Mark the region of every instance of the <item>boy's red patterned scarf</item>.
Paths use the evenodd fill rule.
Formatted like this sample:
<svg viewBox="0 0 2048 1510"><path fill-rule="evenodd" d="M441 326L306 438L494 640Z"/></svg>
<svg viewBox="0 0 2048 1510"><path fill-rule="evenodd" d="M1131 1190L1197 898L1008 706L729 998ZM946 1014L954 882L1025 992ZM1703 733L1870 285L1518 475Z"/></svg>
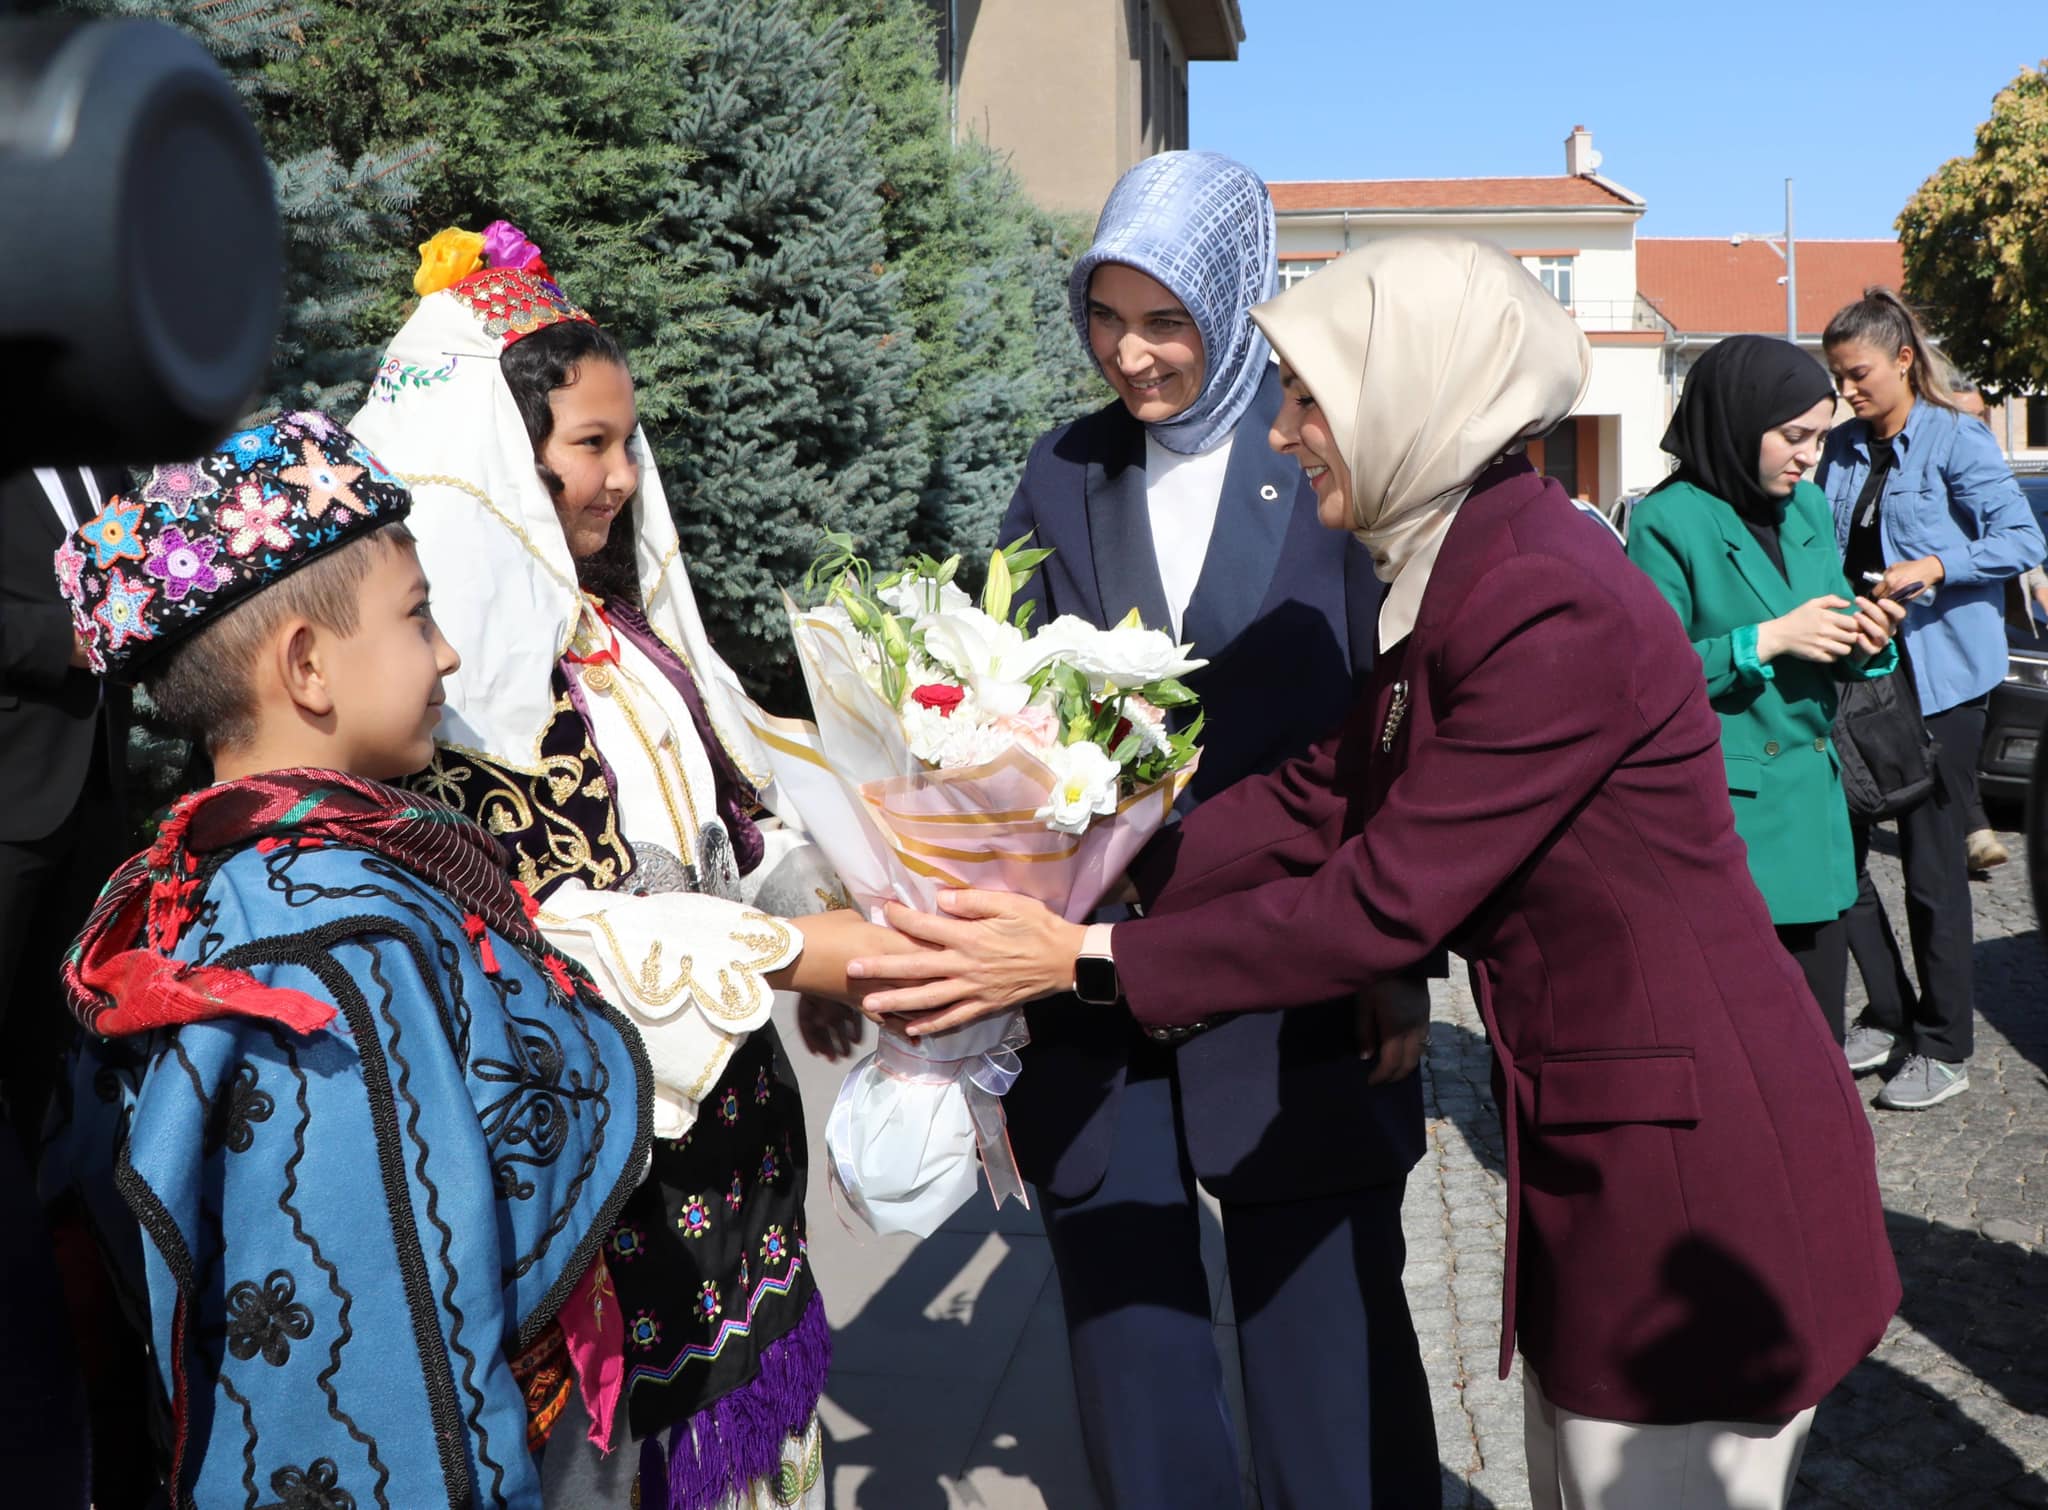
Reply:
<svg viewBox="0 0 2048 1510"><path fill-rule="evenodd" d="M532 919L538 907L508 872L503 851L482 828L432 800L341 772L309 769L277 772L222 784L191 794L173 807L151 848L127 862L112 878L62 969L71 1009L89 1031L108 1038L234 1014L273 1020L304 1034L329 1023L335 1008L297 991L266 986L240 970L173 960L170 956L194 918L209 871L204 861L254 844L259 850L334 846L373 851L424 880L465 911L464 928L486 970L496 973L488 929L530 955L566 996L576 994L565 960L545 946Z"/></svg>

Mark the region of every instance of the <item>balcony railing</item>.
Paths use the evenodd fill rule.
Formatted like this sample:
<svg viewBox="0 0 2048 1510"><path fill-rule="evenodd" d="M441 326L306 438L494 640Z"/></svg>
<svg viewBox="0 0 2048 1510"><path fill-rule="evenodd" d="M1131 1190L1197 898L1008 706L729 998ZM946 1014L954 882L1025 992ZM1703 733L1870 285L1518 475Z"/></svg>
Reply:
<svg viewBox="0 0 2048 1510"><path fill-rule="evenodd" d="M1638 296L1628 300L1598 300L1574 299L1568 306L1582 328L1589 332L1655 331L1669 333L1670 327L1647 301Z"/></svg>

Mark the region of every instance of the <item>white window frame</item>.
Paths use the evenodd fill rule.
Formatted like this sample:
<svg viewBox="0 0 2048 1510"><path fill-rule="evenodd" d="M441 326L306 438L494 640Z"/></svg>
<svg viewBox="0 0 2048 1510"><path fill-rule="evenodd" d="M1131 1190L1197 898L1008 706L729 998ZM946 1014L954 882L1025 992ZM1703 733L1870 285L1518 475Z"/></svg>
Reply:
<svg viewBox="0 0 2048 1510"><path fill-rule="evenodd" d="M1536 258L1535 274L1545 288L1568 310L1574 309L1576 290L1576 258L1572 256L1546 256Z"/></svg>
<svg viewBox="0 0 2048 1510"><path fill-rule="evenodd" d="M1282 261L1278 264L1278 288L1282 293L1295 286L1317 271L1328 265L1333 258L1293 259Z"/></svg>

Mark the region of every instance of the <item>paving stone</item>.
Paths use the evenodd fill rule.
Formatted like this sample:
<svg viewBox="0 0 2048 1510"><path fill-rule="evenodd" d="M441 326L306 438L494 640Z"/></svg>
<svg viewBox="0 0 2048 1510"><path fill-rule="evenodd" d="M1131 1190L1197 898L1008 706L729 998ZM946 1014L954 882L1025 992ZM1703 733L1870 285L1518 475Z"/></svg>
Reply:
<svg viewBox="0 0 2048 1510"><path fill-rule="evenodd" d="M2016 861L1972 886L1976 930L1977 1038L1969 1092L1925 1113L1888 1113L1870 1106L1881 1083L1874 1075L1858 1079L1877 1146L1880 1182L1907 1298L1878 1348L1823 1404L1801 1471L1796 1505L1861 1510L1918 1510L1925 1505L2048 1504L2048 1254L2048 1108L2048 966L2028 903L2017 835L2006 835ZM1422 1072L1431 1125L1430 1151L1409 1181L1409 1213L1432 1238L1427 1287L1410 1282L1411 1301L1421 1313L1427 1288L1440 1286L1428 1367L1434 1391L1464 1400L1462 1412L1438 1412L1445 1479L1485 1498L1446 1497L1445 1504L1527 1504L1521 1457L1519 1384L1493 1381L1504 1191L1498 1172L1501 1156L1484 1036L1460 970L1434 990L1437 1033ZM1881 837L1872 854L1873 878L1900 928L1905 918L1895 846ZM1469 1420L1482 1466L1461 1466L1446 1421ZM1851 1017L1863 1004L1861 984L1851 970Z"/></svg>

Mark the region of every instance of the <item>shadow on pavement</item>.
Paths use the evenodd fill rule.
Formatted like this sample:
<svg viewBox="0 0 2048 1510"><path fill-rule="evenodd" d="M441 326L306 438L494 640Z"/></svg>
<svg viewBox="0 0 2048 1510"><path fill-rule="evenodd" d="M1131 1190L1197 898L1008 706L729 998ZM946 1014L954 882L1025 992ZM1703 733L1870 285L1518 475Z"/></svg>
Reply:
<svg viewBox="0 0 2048 1510"><path fill-rule="evenodd" d="M2015 1503L2048 1504L2048 1479L1992 1434L1994 1422L2009 1411L2039 1419L2048 1412L2048 1255L1975 1232L1888 1211L1887 1224L1906 1290L1900 1314L1913 1333L1895 1333L1822 1403L1800 1477L1801 1485L1832 1503L1877 1509L1983 1505L2001 1496Z"/></svg>
<svg viewBox="0 0 2048 1510"><path fill-rule="evenodd" d="M933 1311L932 1302L952 1288L960 1270L957 1246L928 1241L911 1249L900 1266L850 1323L834 1329L835 1365L827 1396L866 1430L828 1443L827 1460L833 1471L852 1465L870 1470L850 1499L833 1510L947 1510L950 1499L940 1480L951 1481L963 1472L961 1459L980 1435L980 1413L991 1389L987 1376L1002 1372L1016 1343L1014 1326L999 1325L971 1303ZM1033 1441L1002 1422L988 1425L1018 1435L1018 1446L1004 1454L1003 1471L1034 1477ZM1017 1255L1013 1247L982 1280L981 1294L1000 1284ZM988 1372L974 1378L964 1375L960 1360L990 1355ZM885 1373L870 1370L875 1359L895 1360L897 1368ZM931 1360L933 1373L918 1369L922 1360Z"/></svg>
<svg viewBox="0 0 2048 1510"><path fill-rule="evenodd" d="M2043 979L2048 979L2048 943L2038 927L2026 933L1976 940L1973 952L1975 1006L1980 1017L2043 1075L2043 1084L2048 1086L2048 1012L2041 1011L2040 1000Z"/></svg>

